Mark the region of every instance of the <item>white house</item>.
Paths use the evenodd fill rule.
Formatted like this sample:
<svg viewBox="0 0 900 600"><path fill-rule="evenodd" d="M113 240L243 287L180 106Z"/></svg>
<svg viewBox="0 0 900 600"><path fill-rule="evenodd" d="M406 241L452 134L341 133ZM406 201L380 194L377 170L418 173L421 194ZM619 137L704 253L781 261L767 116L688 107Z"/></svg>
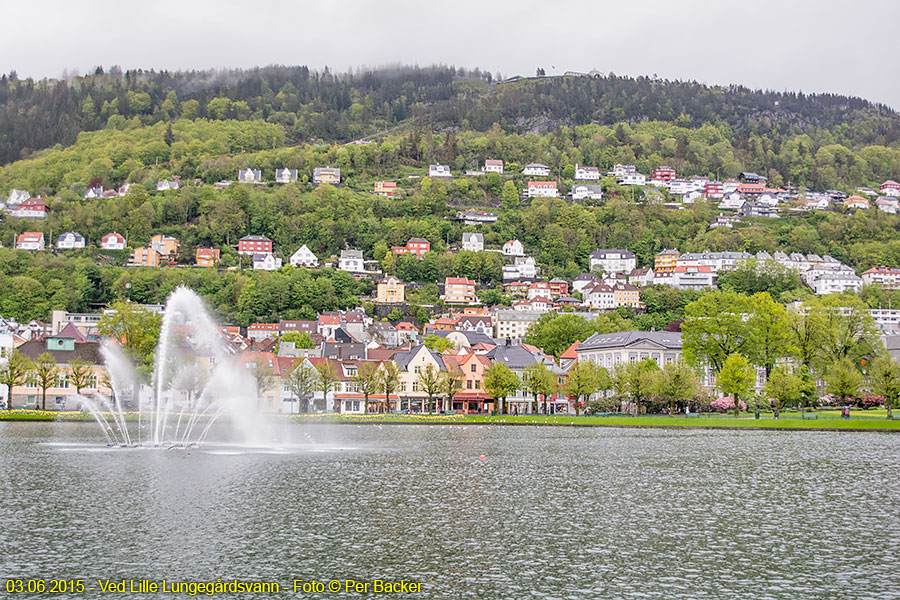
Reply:
<svg viewBox="0 0 900 600"><path fill-rule="evenodd" d="M532 176L550 176L550 167L542 164L536 163L531 163L526 165L521 174Z"/></svg>
<svg viewBox="0 0 900 600"><path fill-rule="evenodd" d="M722 200L717 207L721 210L740 210L743 206L745 201L744 200L740 193L735 191L723 194Z"/></svg>
<svg viewBox="0 0 900 600"><path fill-rule="evenodd" d="M478 252L483 251L484 247L483 234L479 233L464 232L462 235L462 249L467 251Z"/></svg>
<svg viewBox="0 0 900 600"><path fill-rule="evenodd" d="M681 334L677 332L666 332L629 331L604 334L593 334L578 346L575 351L579 361L590 361L611 370L620 364L627 364L646 359L654 360L659 366L680 361L682 354L682 345Z"/></svg>
<svg viewBox="0 0 900 600"><path fill-rule="evenodd" d="M158 181L156 187L157 191L161 191L176 190L180 188L180 182L176 177L172 180L162 180Z"/></svg>
<svg viewBox="0 0 900 600"><path fill-rule="evenodd" d="M449 165L431 164L433 165L429 165L429 177L452 177L452 174Z"/></svg>
<svg viewBox="0 0 900 600"><path fill-rule="evenodd" d="M519 256L515 256L512 263L503 266L502 271L503 280L508 281L520 279L532 279L536 278L538 270L535 261L533 257Z"/></svg>
<svg viewBox="0 0 900 600"><path fill-rule="evenodd" d="M554 181L529 181L527 187L527 195L529 198L542 197L547 197L554 198L558 197L557 183Z"/></svg>
<svg viewBox="0 0 900 600"><path fill-rule="evenodd" d="M57 249L76 249L85 247L85 239L81 234L74 232L66 232L58 237L56 245Z"/></svg>
<svg viewBox="0 0 900 600"><path fill-rule="evenodd" d="M813 280L811 285L816 295L824 295L834 293L843 293L844 291L851 290L858 292L862 286L863 280L852 272L842 271L820 275Z"/></svg>
<svg viewBox="0 0 900 600"><path fill-rule="evenodd" d="M621 185L631 185L644 186L647 182L645 174L633 172L617 176L617 183Z"/></svg>
<svg viewBox="0 0 900 600"><path fill-rule="evenodd" d="M598 200L602 200L602 186L598 184L575 184L572 189L572 198L575 200L589 199Z"/></svg>
<svg viewBox="0 0 900 600"><path fill-rule="evenodd" d="M608 285L602 283L593 285L584 289L582 293L585 304L593 308L603 310L611 310L615 308L614 293L613 288Z"/></svg>
<svg viewBox="0 0 900 600"><path fill-rule="evenodd" d="M238 181L242 183L251 183L258 184L262 182L261 170L246 168L248 169L238 170Z"/></svg>
<svg viewBox="0 0 900 600"><path fill-rule="evenodd" d="M103 236L101 243L101 248L105 250L121 250L125 248L125 238L121 235L115 232L111 232Z"/></svg>
<svg viewBox="0 0 900 600"><path fill-rule="evenodd" d="M580 273L572 282L572 290L584 294L585 289L601 282L601 278L595 273Z"/></svg>
<svg viewBox="0 0 900 600"><path fill-rule="evenodd" d="M318 258L310 251L306 245L303 245L292 255L289 262L293 266L312 267L314 268L318 266Z"/></svg>
<svg viewBox="0 0 900 600"><path fill-rule="evenodd" d="M881 194L887 196L900 197L900 183L893 180L888 180L883 183L880 187Z"/></svg>
<svg viewBox="0 0 900 600"><path fill-rule="evenodd" d="M49 208L41 198L31 198L14 207L9 207L8 212L12 217L34 220L38 220L46 218Z"/></svg>
<svg viewBox="0 0 900 600"><path fill-rule="evenodd" d="M631 271L628 278L630 284L637 287L642 287L654 285L654 273L652 269L648 268L639 268Z"/></svg>
<svg viewBox="0 0 900 600"><path fill-rule="evenodd" d="M274 257L274 255L270 253L263 254L254 254L252 260L252 270L259 270L272 271L276 270L282 266L282 259Z"/></svg>
<svg viewBox="0 0 900 600"><path fill-rule="evenodd" d="M345 250L342 250L338 262L338 269L341 270L353 273L361 273L365 271L362 251L358 250L349 249Z"/></svg>
<svg viewBox="0 0 900 600"><path fill-rule="evenodd" d="M18 205L26 201L31 197L29 193L25 190L12 189L6 201L6 205Z"/></svg>
<svg viewBox="0 0 900 600"><path fill-rule="evenodd" d="M636 168L634 165L630 165L616 164L613 169L613 173L617 178L627 175L636 173Z"/></svg>
<svg viewBox="0 0 900 600"><path fill-rule="evenodd" d="M892 197L883 196L876 199L875 204L877 208L889 214L897 214L900 210L900 199Z"/></svg>
<svg viewBox="0 0 900 600"><path fill-rule="evenodd" d="M597 167L583 166L576 165L575 166L575 180L586 181L600 181L600 172Z"/></svg>
<svg viewBox="0 0 900 600"><path fill-rule="evenodd" d="M502 250L502 254L508 256L524 256L524 249L523 245L520 241L516 240L510 240L504 244Z"/></svg>
<svg viewBox="0 0 900 600"><path fill-rule="evenodd" d="M871 268L864 272L861 277L864 284L869 285L877 284L886 289L897 289L900 285L900 269L883 266Z"/></svg>
<svg viewBox="0 0 900 600"><path fill-rule="evenodd" d="M487 159L484 164L483 171L487 173L493 172L501 174L503 173L503 161L496 159Z"/></svg>
<svg viewBox="0 0 900 600"><path fill-rule="evenodd" d="M90 187L86 192L83 197L85 200L90 199L97 199L102 198L104 190L102 186L97 186L93 187Z"/></svg>
<svg viewBox="0 0 900 600"><path fill-rule="evenodd" d="M636 268L636 257L634 253L628 250L616 249L599 249L591 253L589 259L590 270L600 268L606 273L615 273L620 272L629 273Z"/></svg>
<svg viewBox="0 0 900 600"><path fill-rule="evenodd" d="M298 170L293 170L286 168L282 169L276 169L275 174L275 181L278 183L292 183L298 180Z"/></svg>
<svg viewBox="0 0 900 600"><path fill-rule="evenodd" d="M41 251L45 249L45 244L43 232L24 232L17 237L16 244L16 249L32 251Z"/></svg>

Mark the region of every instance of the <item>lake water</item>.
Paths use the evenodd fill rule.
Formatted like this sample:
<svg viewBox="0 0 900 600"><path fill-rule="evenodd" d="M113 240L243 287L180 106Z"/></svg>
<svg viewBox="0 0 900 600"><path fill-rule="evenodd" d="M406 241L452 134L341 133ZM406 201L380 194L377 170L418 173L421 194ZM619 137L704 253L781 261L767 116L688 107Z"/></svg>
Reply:
<svg viewBox="0 0 900 600"><path fill-rule="evenodd" d="M650 430L546 427L374 425L294 426L278 431L275 449L264 450L212 443L190 451L105 449L98 427L87 424L0 423L0 576L7 578L82 579L91 587L100 579L170 581L274 581L288 589L283 594L215 594L219 597L377 597L372 594L291 593L293 580L420 581L422 594L396 597L459 598L636 598L695 599L900 598L900 435L874 433ZM70 594L11 594L7 597L106 598L117 594L94 592ZM128 598L161 597L137 593Z"/></svg>

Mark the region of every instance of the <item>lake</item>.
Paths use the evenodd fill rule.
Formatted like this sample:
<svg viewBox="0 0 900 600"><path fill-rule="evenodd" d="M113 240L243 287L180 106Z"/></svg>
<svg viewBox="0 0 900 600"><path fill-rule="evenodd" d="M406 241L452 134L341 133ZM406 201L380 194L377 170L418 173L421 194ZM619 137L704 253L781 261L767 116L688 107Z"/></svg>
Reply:
<svg viewBox="0 0 900 600"><path fill-rule="evenodd" d="M371 594L291 593L294 579L421 582L422 594L393 597L462 598L720 598L725 599L900 598L900 435L846 432L674 430L442 425L290 425L274 430L270 449L211 442L198 449L180 450L106 448L98 426L81 423L0 423L0 567L5 578L82 579L91 587L99 580L238 581L278 582L287 590L279 594L215 594L219 597L375 597ZM100 598L116 595L98 592L21 594L17 597ZM158 598L154 593L134 593L129 598Z"/></svg>

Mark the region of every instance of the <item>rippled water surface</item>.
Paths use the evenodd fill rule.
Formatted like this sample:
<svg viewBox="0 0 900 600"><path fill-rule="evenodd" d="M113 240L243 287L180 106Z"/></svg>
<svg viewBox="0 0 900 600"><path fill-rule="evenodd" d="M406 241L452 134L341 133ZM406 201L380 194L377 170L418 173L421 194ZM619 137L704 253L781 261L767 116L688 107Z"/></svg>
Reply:
<svg viewBox="0 0 900 600"><path fill-rule="evenodd" d="M423 598L636 598L695 599L900 598L900 435L869 433L698 431L482 426L299 426L281 432L279 442L267 449L214 444L191 450L129 450L104 448L99 429L85 424L0 423L0 578L27 578L137 579L189 581L242 580L275 581L289 587L294 579L408 580L423 583ZM284 594L275 597L364 597L356 594ZM112 597L98 592L67 597Z"/></svg>

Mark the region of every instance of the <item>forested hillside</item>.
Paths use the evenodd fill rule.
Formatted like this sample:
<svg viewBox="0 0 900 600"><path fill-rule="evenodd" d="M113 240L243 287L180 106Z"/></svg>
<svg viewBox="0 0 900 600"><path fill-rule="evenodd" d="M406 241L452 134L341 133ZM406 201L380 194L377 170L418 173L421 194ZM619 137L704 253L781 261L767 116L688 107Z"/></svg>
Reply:
<svg viewBox="0 0 900 600"><path fill-rule="evenodd" d="M768 175L771 179L817 186L850 182L843 172L864 177L868 169L882 173L891 159L882 148L895 148L900 138L900 119L895 111L854 97L753 91L739 86L713 87L693 83L613 76L534 78L496 85L486 73L445 67L409 68L336 75L300 67L271 67L242 71L205 72L103 71L62 81L34 81L11 75L0 76L0 163L10 162L44 148L76 142L79 132L122 127L131 119L145 126L184 119L259 121L281 126L286 145L309 141L342 142L400 127L399 133L439 130L487 131L496 123L505 133L558 132L564 126L575 144L577 126L591 124L613 126L614 136L604 135L597 141L632 147L634 160L652 162L658 157L709 170L716 165L692 165L695 151L686 135L671 137L673 148L663 147L668 137L653 136L660 147L647 147L643 139L634 139L628 126L661 120L692 131L711 125L718 133L707 144L728 143L736 161L744 168ZM584 156L605 166L603 156Z"/></svg>

